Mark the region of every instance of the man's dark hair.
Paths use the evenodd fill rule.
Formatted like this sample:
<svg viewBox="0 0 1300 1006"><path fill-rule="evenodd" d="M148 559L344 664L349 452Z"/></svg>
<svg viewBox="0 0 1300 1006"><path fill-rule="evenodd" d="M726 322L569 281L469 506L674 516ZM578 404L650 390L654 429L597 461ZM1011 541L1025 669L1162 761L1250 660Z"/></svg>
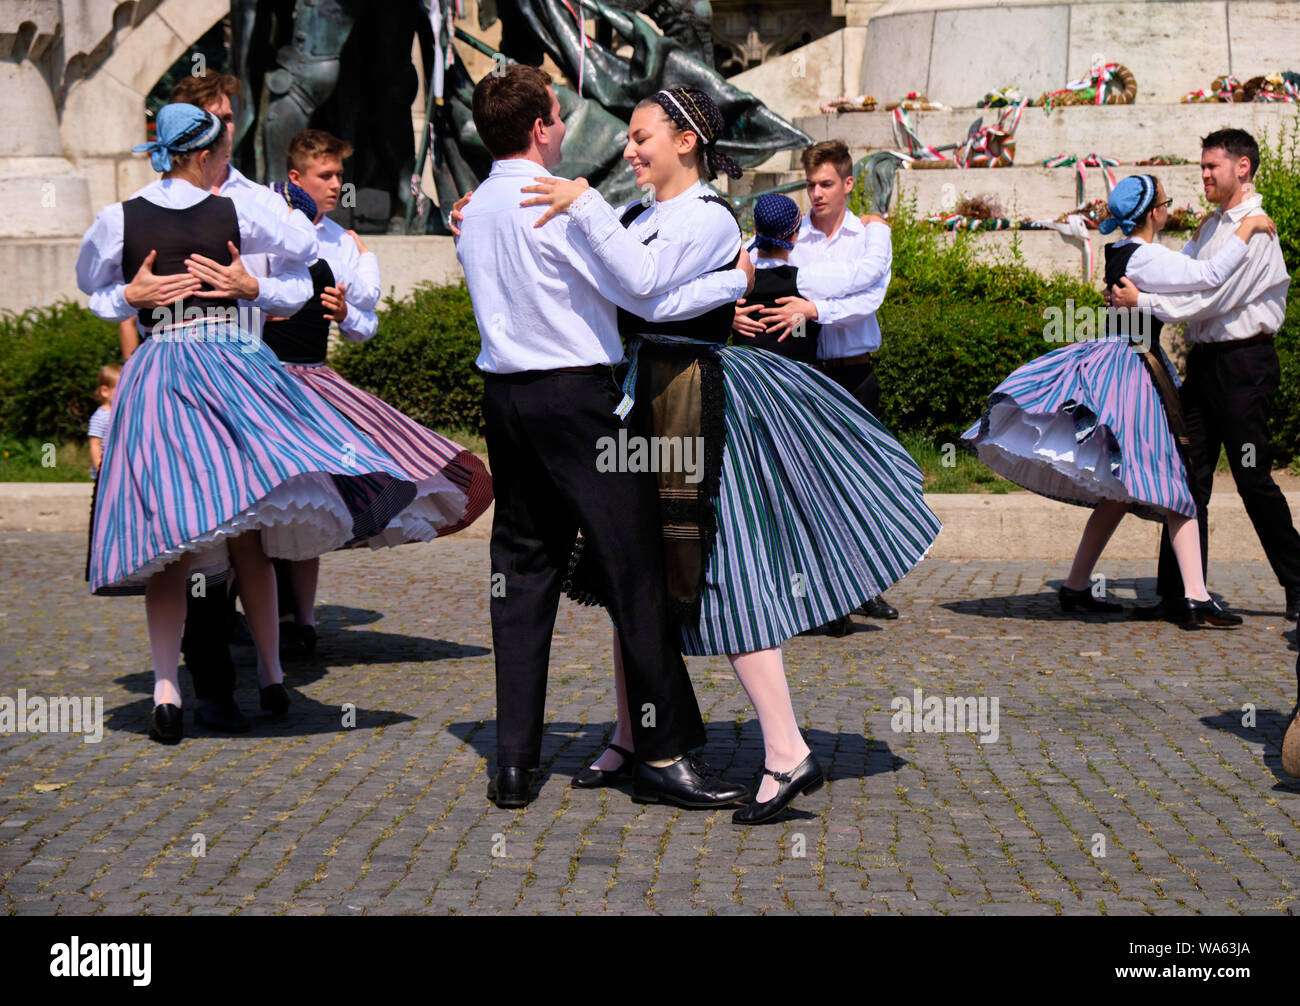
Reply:
<svg viewBox="0 0 1300 1006"><path fill-rule="evenodd" d="M532 126L540 118L545 126L554 125L551 116L550 75L540 70L526 65L510 65L502 74L488 73L475 86L472 101L473 120L481 140L495 159L518 155L529 149Z"/></svg>
<svg viewBox="0 0 1300 1006"><path fill-rule="evenodd" d="M826 163L830 163L842 179L850 177L853 173L853 159L846 144L841 140L828 140L811 145L804 149L801 155L801 163L805 174L810 174Z"/></svg>
<svg viewBox="0 0 1300 1006"><path fill-rule="evenodd" d="M1203 150L1222 148L1231 159L1235 160L1246 156L1250 162L1250 178L1254 177L1260 162L1260 156L1258 144L1248 132L1234 127L1213 132L1202 139L1201 144Z"/></svg>

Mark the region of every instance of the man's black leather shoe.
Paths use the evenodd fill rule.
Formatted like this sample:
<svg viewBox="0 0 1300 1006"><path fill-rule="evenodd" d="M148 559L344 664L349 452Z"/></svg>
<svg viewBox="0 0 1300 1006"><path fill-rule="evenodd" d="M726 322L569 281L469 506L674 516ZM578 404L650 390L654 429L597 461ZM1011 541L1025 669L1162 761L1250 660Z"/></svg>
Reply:
<svg viewBox="0 0 1300 1006"><path fill-rule="evenodd" d="M748 788L724 780L705 763L692 755L686 755L670 765L663 767L654 767L643 761L637 763L634 778L633 801L640 803L664 803L689 809L704 809L724 806L737 802L748 795Z"/></svg>
<svg viewBox="0 0 1300 1006"><path fill-rule="evenodd" d="M227 733L247 733L250 727L232 696L220 700L206 699L198 700L195 708L194 719L196 725Z"/></svg>
<svg viewBox="0 0 1300 1006"><path fill-rule="evenodd" d="M1059 602L1062 611L1068 613L1077 609L1088 612L1109 613L1119 613L1123 611L1122 605L1094 597L1089 589L1075 590L1063 585L1058 592Z"/></svg>
<svg viewBox="0 0 1300 1006"><path fill-rule="evenodd" d="M530 793L533 770L512 766L506 766L498 769L496 776L488 783L487 798L500 808L506 809L524 807L531 801Z"/></svg>
<svg viewBox="0 0 1300 1006"><path fill-rule="evenodd" d="M856 611L867 617L890 620L898 619L899 615L898 610L888 603L882 594L874 597L865 602Z"/></svg>
<svg viewBox="0 0 1300 1006"><path fill-rule="evenodd" d="M1300 620L1300 586L1285 588L1286 600L1286 605L1284 617L1288 620L1292 621L1296 621Z"/></svg>
<svg viewBox="0 0 1300 1006"><path fill-rule="evenodd" d="M1149 621L1166 621L1179 625L1187 624L1188 618L1188 612L1184 598L1173 601L1162 600L1153 606L1137 607L1132 610L1129 616L1130 620Z"/></svg>

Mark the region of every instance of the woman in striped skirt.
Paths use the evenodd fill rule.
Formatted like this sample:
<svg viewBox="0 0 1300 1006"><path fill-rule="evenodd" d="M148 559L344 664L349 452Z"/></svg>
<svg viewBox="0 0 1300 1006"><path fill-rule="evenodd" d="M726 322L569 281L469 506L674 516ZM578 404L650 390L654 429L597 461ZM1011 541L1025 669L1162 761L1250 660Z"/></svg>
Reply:
<svg viewBox="0 0 1300 1006"><path fill-rule="evenodd" d="M350 155L352 146L319 130L300 132L289 145L290 181L271 186L291 207L299 209L317 226L321 257L309 267L314 289L310 301L290 318L268 320L263 338L293 376L317 393L403 467L406 477L417 485L416 497L386 528L365 542L372 548L429 540L455 533L477 520L492 502L492 482L485 465L473 453L420 424L377 397L347 382L325 362L331 322L336 322L343 337L355 343L371 339L379 328L375 309L380 288L377 262L358 238L325 215L338 204L344 158ZM315 650L314 607L320 558L292 562L280 569L293 586L294 630L300 650L309 655Z"/></svg>
<svg viewBox="0 0 1300 1006"><path fill-rule="evenodd" d="M784 672L780 644L793 635L843 616L903 577L923 556L939 532L939 522L922 501L922 473L896 440L846 392L816 371L762 350L726 346L735 309L730 305L688 322L653 323L620 311L620 328L634 354L627 390L636 394L631 426L639 432L703 441L702 465L659 475L668 589L681 618L683 650L690 654L727 654L758 715L765 746L764 776L753 803L735 812L738 824L773 819L796 796L821 786L825 774L798 729ZM632 203L617 213L582 181L540 180L534 202L552 205L542 220L563 211L628 290L643 297L673 288L708 271L730 267L739 253L741 234L730 208L702 182L720 170L739 178L739 168L713 145L725 126L720 111L706 95L692 88L674 88L641 102L632 114L625 153L640 186L655 194L654 204ZM628 750L631 738L620 674L620 717L613 744L575 782L596 785L629 768L618 748Z"/></svg>
<svg viewBox="0 0 1300 1006"><path fill-rule="evenodd" d="M1223 627L1241 624L1241 619L1211 598L1206 590L1195 510L1186 466L1175 435L1181 424L1176 391L1179 381L1158 340L1162 323L1148 314L1132 318L1110 311L1105 336L1071 344L1042 355L1014 372L991 393L984 416L962 436L982 461L1004 478L1050 498L1093 508L1059 599L1063 611L1120 612L1120 605L1093 597L1088 589L1093 568L1125 512L1166 522L1183 579L1190 622ZM1267 216L1246 217L1227 246L1212 258L1202 262L1156 243L1156 235L1166 223L1168 200L1158 179L1144 174L1123 179L1113 190L1108 203L1111 216L1100 225L1104 234L1119 227L1127 237L1106 247L1106 286L1114 286L1125 274L1143 290L1171 293L1215 288L1242 262L1252 234L1274 230Z"/></svg>
<svg viewBox="0 0 1300 1006"><path fill-rule="evenodd" d="M279 661L275 577L267 555L298 559L313 556L381 531L416 493L401 467L316 395L286 373L270 350L238 323L240 298L269 313L292 314L312 290L305 267L317 251L312 224L298 213L284 220L254 205L240 205L210 192L229 158L230 135L218 118L194 106L170 103L157 114L157 141L144 145L162 178L127 201L103 209L83 240L77 264L78 283L99 316L120 321L139 311L144 340L122 369L98 482L90 577L93 594L144 593L155 675L151 737L172 744L182 737L177 669L188 590L204 589L204 576L236 565L258 654L262 708L281 716L288 704ZM274 254L300 274L261 284L237 265L239 252Z"/></svg>

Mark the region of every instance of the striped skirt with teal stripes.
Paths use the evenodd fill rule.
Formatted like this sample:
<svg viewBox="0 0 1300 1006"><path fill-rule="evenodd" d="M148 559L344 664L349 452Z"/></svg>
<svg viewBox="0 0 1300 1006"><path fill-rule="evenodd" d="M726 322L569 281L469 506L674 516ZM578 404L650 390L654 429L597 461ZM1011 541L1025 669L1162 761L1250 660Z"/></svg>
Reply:
<svg viewBox="0 0 1300 1006"><path fill-rule="evenodd" d="M169 339L147 338L126 362L119 381L98 481L89 571L91 591L98 594L139 593L149 577L189 553L193 570L211 573L227 568L226 540L257 529L267 555L293 560L313 557L381 531L413 499L416 489L398 463L312 391L293 378L263 342L228 326L208 324Z"/></svg>
<svg viewBox="0 0 1300 1006"><path fill-rule="evenodd" d="M1170 512L1194 517L1195 507L1183 461L1169 427L1166 411L1144 361L1125 337L1073 343L1046 353L1014 371L990 394L985 414L961 438L991 470L1027 489L1056 500L1092 508L1102 499L1128 503L1137 516L1162 521ZM1179 381L1163 352L1157 350L1176 387Z"/></svg>
<svg viewBox="0 0 1300 1006"><path fill-rule="evenodd" d="M776 646L796 634L839 618L898 581L920 561L939 534L940 522L923 501L921 470L894 437L848 393L814 369L760 349L728 346L718 348L726 390L726 438L717 508L718 532L705 574L698 626L682 626L683 651L689 654L734 654Z"/></svg>

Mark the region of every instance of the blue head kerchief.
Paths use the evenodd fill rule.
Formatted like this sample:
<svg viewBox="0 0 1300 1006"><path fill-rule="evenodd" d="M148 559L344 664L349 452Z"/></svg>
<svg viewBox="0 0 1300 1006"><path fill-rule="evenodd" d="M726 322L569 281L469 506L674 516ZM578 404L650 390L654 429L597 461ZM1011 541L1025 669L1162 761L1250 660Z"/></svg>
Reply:
<svg viewBox="0 0 1300 1006"><path fill-rule="evenodd" d="M133 152L150 152L152 166L158 173L171 170L171 154L206 148L219 134L224 124L214 115L193 105L182 103L172 103L161 107L155 118L157 140L133 146Z"/></svg>
<svg viewBox="0 0 1300 1006"><path fill-rule="evenodd" d="M759 197L754 208L754 221L756 236L754 244L761 248L774 248L793 249L793 244L784 238L797 228L801 221L802 215L796 203L785 195L773 193Z"/></svg>
<svg viewBox="0 0 1300 1006"><path fill-rule="evenodd" d="M1156 181L1150 174L1125 177L1113 189L1108 200L1108 208L1111 215L1099 224L1101 234L1109 234L1119 227L1125 236L1130 235L1137 225L1137 221L1152 205L1156 196Z"/></svg>

